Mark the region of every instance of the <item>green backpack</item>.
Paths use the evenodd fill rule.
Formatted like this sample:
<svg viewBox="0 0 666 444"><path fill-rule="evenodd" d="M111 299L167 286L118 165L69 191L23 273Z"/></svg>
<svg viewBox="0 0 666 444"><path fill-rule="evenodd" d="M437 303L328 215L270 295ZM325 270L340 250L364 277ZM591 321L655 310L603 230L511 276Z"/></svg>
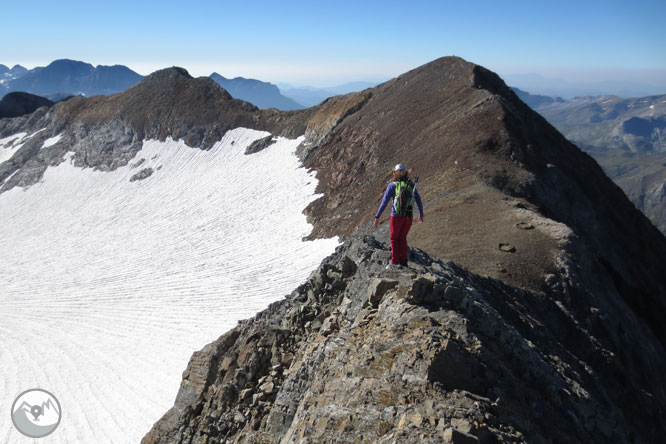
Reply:
<svg viewBox="0 0 666 444"><path fill-rule="evenodd" d="M398 181L394 183L396 184L395 191L395 195L393 205L394 212L399 216L406 216L411 217L413 211L412 204L413 200L414 184L410 179L406 181Z"/></svg>

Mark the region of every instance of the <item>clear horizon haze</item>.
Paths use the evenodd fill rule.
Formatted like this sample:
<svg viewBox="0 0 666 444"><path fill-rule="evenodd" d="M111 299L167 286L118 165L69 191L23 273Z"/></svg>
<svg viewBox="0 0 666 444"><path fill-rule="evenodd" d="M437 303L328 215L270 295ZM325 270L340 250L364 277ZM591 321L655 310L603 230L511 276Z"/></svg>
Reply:
<svg viewBox="0 0 666 444"><path fill-rule="evenodd" d="M599 93L616 93L624 88L652 94L666 94L666 25L666 1L569 1L553 2L516 0L511 2L415 1L410 3L383 0L320 2L290 1L197 1L186 3L168 0L142 2L121 0L102 3L81 1L10 3L3 5L3 25L0 29L0 62L10 67L16 64L31 68L65 58L101 65L125 65L143 75L168 66L182 66L195 76L207 76L214 72L224 76L254 78L278 84L324 87L356 81L381 82L442 56L455 55L495 71L516 86L527 86L535 93L542 84L574 87L585 85L599 89Z"/></svg>

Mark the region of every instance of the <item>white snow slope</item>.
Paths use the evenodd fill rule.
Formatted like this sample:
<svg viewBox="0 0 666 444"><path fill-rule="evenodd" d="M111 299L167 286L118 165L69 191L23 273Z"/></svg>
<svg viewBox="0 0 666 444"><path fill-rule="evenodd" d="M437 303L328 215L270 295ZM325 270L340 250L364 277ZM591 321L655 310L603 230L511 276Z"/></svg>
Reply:
<svg viewBox="0 0 666 444"><path fill-rule="evenodd" d="M43 388L56 396L62 407L62 422L55 432L39 441L45 443L138 443L154 422L172 406L184 370L193 351L199 349L234 326L241 319L250 317L297 287L339 243L337 239L302 242L311 229L301 211L315 198L316 178L302 167L294 153L300 140L281 139L257 154L243 155L247 145L269 133L240 128L229 132L209 151L191 148L179 141L145 141L141 151L130 165L109 173L73 167L69 156L60 166L48 168L42 181L26 189L16 187L0 196L0 443L34 443L14 429L9 415L14 398L29 388ZM129 182L132 175L149 166L155 173L143 180Z"/></svg>

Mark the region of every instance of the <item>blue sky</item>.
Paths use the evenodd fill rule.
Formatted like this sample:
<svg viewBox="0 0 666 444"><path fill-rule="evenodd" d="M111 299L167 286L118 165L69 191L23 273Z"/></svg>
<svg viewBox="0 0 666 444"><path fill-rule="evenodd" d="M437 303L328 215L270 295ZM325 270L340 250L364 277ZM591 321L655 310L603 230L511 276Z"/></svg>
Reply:
<svg viewBox="0 0 666 444"><path fill-rule="evenodd" d="M195 75L208 75L214 71L228 77L239 76L258 78L265 81L322 86L356 80L384 80L444 55L457 55L505 75L530 73L571 81L626 80L666 85L666 1L584 1L473 1L463 0L417 1L366 0L310 1L117 1L105 2L77 1L57 1L9 2L2 6L0 62L7 65L43 66L58 58L69 58L97 64L125 64L143 75L166 66L182 66Z"/></svg>

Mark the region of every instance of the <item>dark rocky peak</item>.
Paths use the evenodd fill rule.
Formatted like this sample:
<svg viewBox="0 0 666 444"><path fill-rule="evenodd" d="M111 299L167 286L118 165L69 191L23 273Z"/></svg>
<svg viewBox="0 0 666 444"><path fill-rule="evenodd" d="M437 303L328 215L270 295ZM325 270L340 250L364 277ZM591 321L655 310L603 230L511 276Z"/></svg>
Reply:
<svg viewBox="0 0 666 444"><path fill-rule="evenodd" d="M80 122L90 125L104 125L113 122L125 126L135 142L148 138L163 140L168 137L175 139L184 139L187 144L194 147L208 148L221 139L227 130L239 127L255 128L295 137L303 133L303 119L300 113L281 113L275 110L260 111L255 105L236 99L209 77L193 78L184 68L172 67L155 72L121 93L106 97L95 97L88 99L75 98L58 106L56 116L61 127Z"/></svg>
<svg viewBox="0 0 666 444"><path fill-rule="evenodd" d="M118 122L134 134L133 139L155 138L163 140L167 137L178 139L183 138L191 146L209 147L216 141L220 139L226 130L239 126L252 125L252 114L258 110L250 104L234 99L222 88L212 80L206 77L192 78L185 69L174 67L158 71L148 76L132 87L121 93L107 97L94 97L90 99L72 99L58 107L57 115L64 125L79 121L92 125L103 125L113 122Z"/></svg>
<svg viewBox="0 0 666 444"><path fill-rule="evenodd" d="M204 97L211 99L216 103L219 101L228 101L232 99L228 92L218 86L211 80L205 77L193 78L184 68L176 67L172 67L157 71L147 76L134 86L128 90L118 95L118 99L125 100L131 97L138 97L144 100L152 101L156 98L163 98L169 96L174 97L185 95L184 100L196 100L195 96L201 95L200 99Z"/></svg>
<svg viewBox="0 0 666 444"><path fill-rule="evenodd" d="M193 78L186 69L179 67L174 66L174 67L167 68L156 71L146 77L145 80L147 82L153 82L162 80L166 79L171 80L182 77L188 79L193 79Z"/></svg>
<svg viewBox="0 0 666 444"><path fill-rule="evenodd" d="M32 113L40 107L50 107L54 105L54 102L43 97L23 92L13 92L5 95L0 102L0 118L16 117Z"/></svg>
<svg viewBox="0 0 666 444"><path fill-rule="evenodd" d="M2 64L0 64L0 74L4 74L9 72L11 70L6 65Z"/></svg>

